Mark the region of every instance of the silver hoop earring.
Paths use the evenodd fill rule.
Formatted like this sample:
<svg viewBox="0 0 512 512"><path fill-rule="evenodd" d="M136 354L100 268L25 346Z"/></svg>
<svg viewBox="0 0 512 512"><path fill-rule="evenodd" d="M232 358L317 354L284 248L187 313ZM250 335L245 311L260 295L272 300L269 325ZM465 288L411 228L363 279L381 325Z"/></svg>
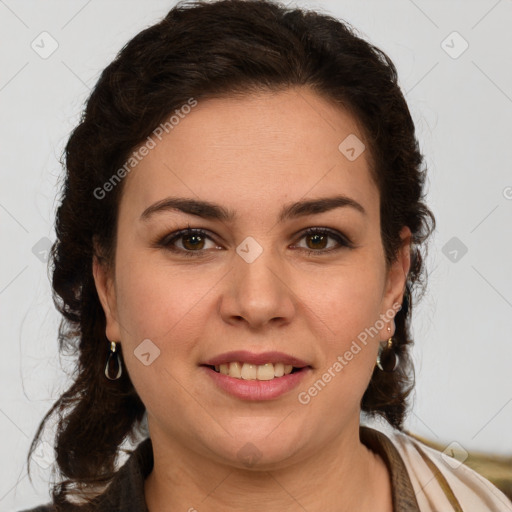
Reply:
<svg viewBox="0 0 512 512"><path fill-rule="evenodd" d="M385 348L380 344L376 363L378 368L382 371L387 372L391 372L395 371L398 366L399 362L399 357L396 353L394 349L393 343L393 339L391 336L387 341Z"/></svg>

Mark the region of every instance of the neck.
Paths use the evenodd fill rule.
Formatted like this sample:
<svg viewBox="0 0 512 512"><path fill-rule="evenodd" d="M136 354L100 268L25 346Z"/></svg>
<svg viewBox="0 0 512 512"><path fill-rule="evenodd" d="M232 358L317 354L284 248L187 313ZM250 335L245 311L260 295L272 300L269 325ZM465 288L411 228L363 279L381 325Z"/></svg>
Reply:
<svg viewBox="0 0 512 512"><path fill-rule="evenodd" d="M257 512L263 510L270 512L283 510L317 512L334 510L338 512L366 510L387 512L392 510L391 486L388 471L382 459L359 441L359 424L357 423L308 457L295 464L283 465L267 470L241 469L212 460L185 448L182 443L173 442L156 429L151 430L155 466L145 482L146 503L150 512L165 510L180 510L192 512L234 511Z"/></svg>

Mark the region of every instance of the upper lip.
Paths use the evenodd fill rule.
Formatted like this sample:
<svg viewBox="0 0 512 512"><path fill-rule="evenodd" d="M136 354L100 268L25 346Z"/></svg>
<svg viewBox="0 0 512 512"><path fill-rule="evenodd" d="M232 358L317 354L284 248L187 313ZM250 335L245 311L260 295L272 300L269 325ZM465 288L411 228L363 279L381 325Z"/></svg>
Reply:
<svg viewBox="0 0 512 512"><path fill-rule="evenodd" d="M256 365L262 365L268 363L282 363L286 365L291 365L298 368L309 366L308 363L296 357L280 352L272 351L257 353L242 350L228 352L218 355L204 362L203 365L216 366L223 364L233 362L237 362L248 363Z"/></svg>

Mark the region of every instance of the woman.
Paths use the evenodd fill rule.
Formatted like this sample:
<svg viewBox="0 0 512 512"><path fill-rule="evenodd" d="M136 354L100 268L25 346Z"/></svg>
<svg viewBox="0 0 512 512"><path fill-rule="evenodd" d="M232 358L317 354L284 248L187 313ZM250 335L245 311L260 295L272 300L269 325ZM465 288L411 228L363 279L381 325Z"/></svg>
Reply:
<svg viewBox="0 0 512 512"><path fill-rule="evenodd" d="M64 318L60 342L77 345L78 361L76 380L44 418L59 413L56 447L57 464L63 478L53 489L53 503L35 510L156 511L217 511L290 510L369 511L512 510L512 505L499 490L467 467L446 464L440 454L402 432L413 375L409 357L412 296L421 282L424 245L436 222L423 200L425 174L409 110L398 86L395 66L384 53L356 36L346 24L323 15L288 9L272 2L229 0L186 4L173 8L163 21L139 33L104 71L66 148L66 181L56 223L57 241L52 250L54 299ZM116 466L123 442L142 434L147 421L148 434L120 470ZM360 425L360 412L385 418L393 429L389 435Z"/></svg>

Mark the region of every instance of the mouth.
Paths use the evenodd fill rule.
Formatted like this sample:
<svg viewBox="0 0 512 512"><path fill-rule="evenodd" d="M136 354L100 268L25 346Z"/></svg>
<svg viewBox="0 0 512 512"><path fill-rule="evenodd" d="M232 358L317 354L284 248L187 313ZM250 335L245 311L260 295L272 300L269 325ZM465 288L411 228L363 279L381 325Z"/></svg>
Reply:
<svg viewBox="0 0 512 512"><path fill-rule="evenodd" d="M222 392L244 401L260 401L274 400L286 395L299 386L308 376L312 372L313 367L300 360L281 353L273 353L257 354L241 351L222 355L199 365L214 384L216 388Z"/></svg>
<svg viewBox="0 0 512 512"><path fill-rule="evenodd" d="M285 377L285 376L303 371L307 368L311 368L309 365L297 366L280 362L274 363L254 364L241 361L235 361L231 362L216 365L202 365L219 374L225 375L235 379L246 380L268 381Z"/></svg>
<svg viewBox="0 0 512 512"><path fill-rule="evenodd" d="M270 351L259 353L243 350L237 350L224 353L203 362L202 366L207 368L219 375L219 377L229 377L233 379L248 381L272 381L285 378L293 374L299 373L312 368L307 362L296 357L282 352Z"/></svg>

